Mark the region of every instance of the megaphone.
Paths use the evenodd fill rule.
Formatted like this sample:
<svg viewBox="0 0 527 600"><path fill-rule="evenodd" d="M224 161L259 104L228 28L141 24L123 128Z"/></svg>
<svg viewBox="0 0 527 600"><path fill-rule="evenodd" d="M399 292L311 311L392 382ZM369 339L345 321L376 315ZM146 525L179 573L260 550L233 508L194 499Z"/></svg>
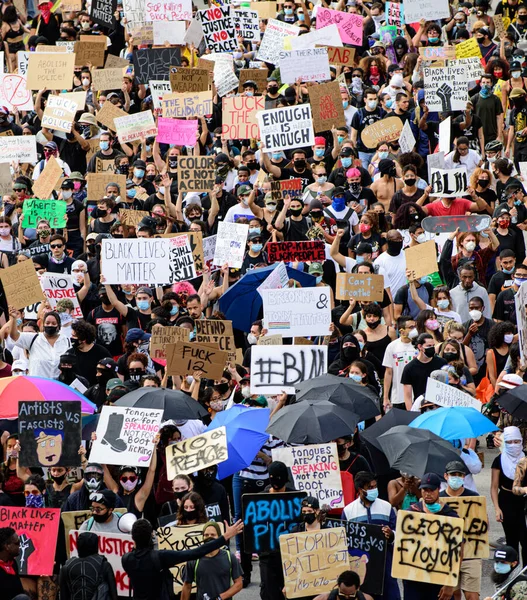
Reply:
<svg viewBox="0 0 527 600"><path fill-rule="evenodd" d="M137 520L137 516L132 513L126 513L121 516L118 522L118 527L121 532L126 534L130 533L134 524Z"/></svg>

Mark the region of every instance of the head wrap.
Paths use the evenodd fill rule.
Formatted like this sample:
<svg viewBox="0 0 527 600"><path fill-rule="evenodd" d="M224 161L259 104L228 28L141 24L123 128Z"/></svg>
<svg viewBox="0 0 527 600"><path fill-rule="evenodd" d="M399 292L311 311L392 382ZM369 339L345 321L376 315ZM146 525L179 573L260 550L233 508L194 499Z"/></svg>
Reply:
<svg viewBox="0 0 527 600"><path fill-rule="evenodd" d="M523 451L523 439L519 428L515 426L504 427L503 434L503 441L501 451L501 466L505 476L514 480L517 463L526 456ZM519 440L521 444L507 444L506 441Z"/></svg>

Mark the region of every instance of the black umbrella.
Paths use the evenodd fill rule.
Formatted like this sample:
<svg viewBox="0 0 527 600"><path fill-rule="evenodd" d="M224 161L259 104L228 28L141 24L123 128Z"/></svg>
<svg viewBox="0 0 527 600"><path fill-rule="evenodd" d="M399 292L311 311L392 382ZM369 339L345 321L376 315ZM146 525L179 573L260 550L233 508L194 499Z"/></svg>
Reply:
<svg viewBox="0 0 527 600"><path fill-rule="evenodd" d="M527 385L521 385L513 389L509 390L496 398L497 403L511 415L521 419L527 419Z"/></svg>
<svg viewBox="0 0 527 600"><path fill-rule="evenodd" d="M200 419L208 414L206 410L194 399L180 391L163 388L143 387L128 393L123 396L115 402L115 406L128 407L158 409L164 409L163 420L191 420Z"/></svg>
<svg viewBox="0 0 527 600"><path fill-rule="evenodd" d="M267 432L288 443L309 444L325 443L340 437L352 435L357 425L362 419L354 412L336 405L326 400L316 402L308 401L300 402L284 407L272 417L268 427Z"/></svg>
<svg viewBox="0 0 527 600"><path fill-rule="evenodd" d="M413 428L406 425L400 425L394 427L380 436L378 440L385 455L391 467L421 478L425 473L432 472L442 476L447 462L459 460L459 454L450 443L429 431Z"/></svg>
<svg viewBox="0 0 527 600"><path fill-rule="evenodd" d="M378 401L377 396L370 390L356 383L348 378L343 378L332 375L324 375L316 378L307 380L301 383L296 386L297 391L296 400L298 402L306 400L315 402L322 401L327 401L344 408L352 410L360 417L359 421L370 419L380 414L377 403Z"/></svg>

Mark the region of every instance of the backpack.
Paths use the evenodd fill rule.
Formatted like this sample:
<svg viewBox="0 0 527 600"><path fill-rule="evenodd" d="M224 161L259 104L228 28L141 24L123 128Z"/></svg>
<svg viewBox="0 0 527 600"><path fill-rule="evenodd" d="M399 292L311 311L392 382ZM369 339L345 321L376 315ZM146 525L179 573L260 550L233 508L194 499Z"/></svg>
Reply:
<svg viewBox="0 0 527 600"><path fill-rule="evenodd" d="M72 600L110 600L110 592L108 584L103 578L104 563L108 561L105 557L98 555L93 555L85 558L78 558L73 560L63 567L66 571L65 577L69 586Z"/></svg>
<svg viewBox="0 0 527 600"><path fill-rule="evenodd" d="M232 556L230 551L229 550L225 550L227 554L229 562L230 570L230 586L234 585L233 584L233 580L232 561ZM197 559L195 564L194 573L194 582L197 586L197 573L199 562L200 559Z"/></svg>

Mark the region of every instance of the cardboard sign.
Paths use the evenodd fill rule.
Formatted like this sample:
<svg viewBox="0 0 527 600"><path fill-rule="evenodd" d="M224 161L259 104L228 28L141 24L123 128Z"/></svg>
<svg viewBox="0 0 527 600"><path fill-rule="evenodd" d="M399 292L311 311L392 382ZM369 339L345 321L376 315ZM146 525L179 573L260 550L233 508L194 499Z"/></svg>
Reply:
<svg viewBox="0 0 527 600"><path fill-rule="evenodd" d="M135 140L140 140L157 134L157 130L152 111L149 110L113 119L117 130L117 134L121 143L128 143Z"/></svg>
<svg viewBox="0 0 527 600"><path fill-rule="evenodd" d="M117 67L115 68L93 69L92 74L93 89L103 91L114 90L118 90L122 87L123 81L123 67Z"/></svg>
<svg viewBox="0 0 527 600"><path fill-rule="evenodd" d="M257 11L260 19L266 19L273 20L277 15L277 6L276 2L270 1L260 1L256 2L252 2L246 3L243 4L249 6L251 10Z"/></svg>
<svg viewBox="0 0 527 600"><path fill-rule="evenodd" d="M406 23L412 23L419 22L423 17L427 20L439 20L445 18L450 17L450 10L448 0L404 0L404 11Z"/></svg>
<svg viewBox="0 0 527 600"><path fill-rule="evenodd" d="M453 198L460 197L466 194L468 183L467 171L463 167L455 169L431 169L431 175L430 184L432 187L431 196Z"/></svg>
<svg viewBox="0 0 527 600"><path fill-rule="evenodd" d="M186 157L180 156L178 159L177 171L179 192L208 192L213 188L216 175L214 157L210 156L198 156Z"/></svg>
<svg viewBox="0 0 527 600"><path fill-rule="evenodd" d="M262 96L256 97L235 96L223 98L222 140L234 140L259 139L259 130L256 115L257 111L265 109L265 98Z"/></svg>
<svg viewBox="0 0 527 600"><path fill-rule="evenodd" d="M178 475L192 473L217 464L224 461L228 458L226 428L224 426L167 446L166 449L166 456L167 476L168 480L172 480Z"/></svg>
<svg viewBox="0 0 527 600"><path fill-rule="evenodd" d="M40 278L40 284L46 298L52 309L55 309L59 300L63 299L67 299L71 300L74 306L72 317L75 319L82 319L83 315L73 284L73 276L67 273L57 273L45 272Z"/></svg>
<svg viewBox="0 0 527 600"><path fill-rule="evenodd" d="M179 93L209 91L209 72L204 69L179 67L173 67L170 71L170 81L171 91Z"/></svg>
<svg viewBox="0 0 527 600"><path fill-rule="evenodd" d="M424 85L426 103L430 111L447 112L458 110L464 110L469 99L467 82L466 67L461 65L453 67L451 66L438 68L428 67L423 67Z"/></svg>
<svg viewBox="0 0 527 600"><path fill-rule="evenodd" d="M97 439L93 442L90 457L91 461L108 464L148 467L155 451L154 439L159 430L163 417L163 410L159 409L107 406L103 406L101 412L96 431Z"/></svg>
<svg viewBox="0 0 527 600"><path fill-rule="evenodd" d="M434 514L405 511L400 510L397 515L397 524L393 552L392 578L456 587L458 584L461 559L461 550L463 542L464 521L460 518L447 517Z"/></svg>
<svg viewBox="0 0 527 600"><path fill-rule="evenodd" d="M63 200L42 200L35 198L31 198L24 201L23 212L23 219L22 226L25 228L36 228L38 222L42 219L48 220L52 229L66 227L66 202Z"/></svg>
<svg viewBox="0 0 527 600"><path fill-rule="evenodd" d="M293 179L274 181L271 182L271 192L272 198L278 202L284 201L287 197L294 198L302 196L303 188L303 184L302 179L298 178Z"/></svg>
<svg viewBox="0 0 527 600"><path fill-rule="evenodd" d="M110 54L108 54L105 65L105 69L111 69L121 67L128 67L130 63L126 59Z"/></svg>
<svg viewBox="0 0 527 600"><path fill-rule="evenodd" d="M167 370L170 375L181 375L179 376L191 375L196 371L202 371L204 377L211 379L220 379L228 361L228 353L206 344L189 343L178 341L175 345L170 364L167 363ZM167 354L170 351L167 345Z"/></svg>
<svg viewBox="0 0 527 600"><path fill-rule="evenodd" d="M73 74L75 62L75 54L57 53L44 54L36 53L30 53L28 62L27 81L27 90L39 90L45 88L49 90L70 90L73 82Z"/></svg>
<svg viewBox="0 0 527 600"><path fill-rule="evenodd" d="M423 60L433 62L440 60L443 61L447 59L455 59L456 55L455 48L454 46L441 46L437 47L433 46L426 47L419 47L419 53Z"/></svg>
<svg viewBox="0 0 527 600"><path fill-rule="evenodd" d="M116 130L116 126L114 120L121 117L127 117L129 113L127 113L110 102L105 102L101 110L96 113L96 120L104 126L105 128L110 129L115 132Z"/></svg>
<svg viewBox="0 0 527 600"><path fill-rule="evenodd" d="M476 38L470 38L460 43L455 46L455 58L457 59L475 57L480 58L482 57L481 50L477 42Z"/></svg>
<svg viewBox="0 0 527 600"><path fill-rule="evenodd" d="M260 42L260 29L258 12L254 10L250 10L246 8L235 10L233 16L235 29L238 35L241 35L245 41L256 42Z"/></svg>
<svg viewBox="0 0 527 600"><path fill-rule="evenodd" d="M192 20L192 4L191 0L172 0L168 2L157 2L147 0L145 3L145 19L147 22L152 21L163 21L170 22L187 20L188 21Z"/></svg>
<svg viewBox="0 0 527 600"><path fill-rule="evenodd" d="M141 49L134 50L133 54L134 74L138 84L147 84L151 80L168 80L170 66L179 66L181 63L181 49L178 47L165 47L163 48Z"/></svg>
<svg viewBox="0 0 527 600"><path fill-rule="evenodd" d="M283 261L288 262L301 261L324 262L325 258L325 245L323 241L314 240L316 241L286 242L269 242L267 245L269 264Z"/></svg>
<svg viewBox="0 0 527 600"><path fill-rule="evenodd" d="M204 10L200 10L196 12L196 18L201 24L207 48L212 52L222 53L227 52L234 52L238 45L234 23L231 13L231 5L224 6L213 6Z"/></svg>
<svg viewBox="0 0 527 600"><path fill-rule="evenodd" d="M102 272L108 284L134 283L146 285L167 283L170 278L170 265L168 260L170 253L169 240L161 238L131 238L127 239L107 239L103 240L101 257L102 261Z"/></svg>
<svg viewBox="0 0 527 600"><path fill-rule="evenodd" d="M426 388L426 399L433 403L443 407L450 407L457 406L474 408L480 412L481 410L481 402L469 394L447 384L428 378Z"/></svg>
<svg viewBox="0 0 527 600"><path fill-rule="evenodd" d="M515 308L519 339L519 347L522 360L527 360L527 313L526 309L527 305L527 282L523 282L515 296Z"/></svg>
<svg viewBox="0 0 527 600"><path fill-rule="evenodd" d="M308 87L309 99L312 109L314 128L315 133L330 131L333 127L337 128L346 125L339 84L336 80L335 82L325 83Z"/></svg>
<svg viewBox="0 0 527 600"><path fill-rule="evenodd" d="M320 506L327 505L332 509L345 507L336 443L331 443L304 446L286 447L271 450L273 461L282 461L290 470L296 490L305 492L310 496L314 496L319 499ZM252 351L262 349L253 346ZM308 351L312 348L306 347L302 350ZM270 348L262 347L269 352ZM277 348L271 348L275 353Z"/></svg>
<svg viewBox="0 0 527 600"><path fill-rule="evenodd" d="M2 283L8 304L20 309L45 300L34 266L33 260L31 258L0 271L0 279Z"/></svg>
<svg viewBox="0 0 527 600"><path fill-rule="evenodd" d="M196 278L196 269L194 263L193 253L190 240L188 236L184 235L175 237L169 239L169 256L171 276L168 282L172 283Z"/></svg>
<svg viewBox="0 0 527 600"><path fill-rule="evenodd" d="M440 498L440 502L444 504L449 504L452 509L464 520L464 534L463 559L469 559L473 558L484 559L489 559L489 544L488 531L489 527L486 503L486 498L483 496L472 496L468 497L452 497Z"/></svg>
<svg viewBox="0 0 527 600"><path fill-rule="evenodd" d="M0 136L0 162L4 163L8 163L12 161L18 161L21 163L37 163L36 142L36 138L33 134L32 136Z"/></svg>
<svg viewBox="0 0 527 600"><path fill-rule="evenodd" d="M150 215L149 211L144 211L128 209L119 209L119 220L121 224L126 226L137 227L143 218Z"/></svg>
<svg viewBox="0 0 527 600"><path fill-rule="evenodd" d="M409 273L409 280L412 281L431 274L437 272L438 268L437 259L437 250L434 240L429 241L414 247L409 247L405 249L406 264L406 268Z"/></svg>
<svg viewBox="0 0 527 600"><path fill-rule="evenodd" d="M495 26L495 39L501 39L502 34L505 34L506 30L505 29L503 20L503 16L500 14L501 15L496 15L492 16L493 21Z"/></svg>
<svg viewBox="0 0 527 600"><path fill-rule="evenodd" d="M232 321L212 319L199 319L199 324L196 320L196 343L203 343L211 345L215 345L221 350L229 352L235 352L234 337L232 325Z"/></svg>
<svg viewBox="0 0 527 600"><path fill-rule="evenodd" d="M272 345L274 346L283 344L283 339L282 335L277 334L273 335L260 336L258 339L257 345L262 346L267 346Z"/></svg>
<svg viewBox="0 0 527 600"><path fill-rule="evenodd" d="M279 55L284 46L284 41L286 37L293 36L295 37L299 35L300 30L297 26L276 20L275 18L270 18L268 22L256 56L257 60L267 62L278 66Z"/></svg>
<svg viewBox="0 0 527 600"><path fill-rule="evenodd" d="M50 95L47 101L42 120L42 126L47 128L70 133L72 126L72 122L79 107L77 103L71 100L64 95Z"/></svg>
<svg viewBox="0 0 527 600"><path fill-rule="evenodd" d="M364 128L361 135L362 143L368 148L376 148L380 143L392 141L400 137L403 126L403 122L398 117L392 116L394 117L388 117L374 123Z"/></svg>
<svg viewBox="0 0 527 600"><path fill-rule="evenodd" d="M95 173L115 173L115 160L106 160L96 157L95 162ZM142 210L137 212L143 212Z"/></svg>
<svg viewBox="0 0 527 600"><path fill-rule="evenodd" d="M103 67L105 62L105 55L107 48L107 40L106 36L80 35L80 41L75 42L75 62L81 65L88 63L95 67Z"/></svg>
<svg viewBox="0 0 527 600"><path fill-rule="evenodd" d="M26 75L18 74L6 74L2 73L0 76L0 102L11 111L15 108L21 111L25 110L29 111L33 110L34 106L32 96L30 91L27 87Z"/></svg>
<svg viewBox="0 0 527 600"><path fill-rule="evenodd" d="M52 576L53 572L55 552L49 550L55 548L57 540L61 509L0 506L0 521L4 527L13 527L20 538L20 552L16 560L20 575Z"/></svg>
<svg viewBox="0 0 527 600"><path fill-rule="evenodd" d="M339 65L352 67L354 66L355 48L348 48L333 46L326 46L328 53L328 59L330 64L335 65Z"/></svg>
<svg viewBox="0 0 527 600"><path fill-rule="evenodd" d="M205 116L212 114L212 95L211 91L203 91L205 92L185 93L180 94L176 93L166 95L161 99L162 117L173 118L181 118Z"/></svg>
<svg viewBox="0 0 527 600"><path fill-rule="evenodd" d="M267 69L260 69L252 68L250 69L242 69L238 72L239 84L239 93L243 93L243 83L246 81L254 81L257 86L257 93L264 93L267 87Z"/></svg>
<svg viewBox="0 0 527 600"><path fill-rule="evenodd" d="M38 178L33 185L33 193L36 198L45 199L50 197L63 173L62 168L54 156L50 156L45 165Z"/></svg>
<svg viewBox="0 0 527 600"><path fill-rule="evenodd" d="M81 442L81 401L49 401L45 403L38 401L19 401L18 429L21 448L19 462L22 467L49 467L56 466L73 467L80 466L80 456L78 452Z"/></svg>
<svg viewBox="0 0 527 600"><path fill-rule="evenodd" d="M10 195L12 192L12 187L13 183L11 178L11 174L10 165L7 163L0 163L0 195Z"/></svg>
<svg viewBox="0 0 527 600"><path fill-rule="evenodd" d="M66 548L68 552L68 559L69 557L69 535L70 531L74 530L78 530L82 524L92 516L92 513L90 509L86 510L73 511L61 512L61 518L64 526L65 540L66 544Z"/></svg>
<svg viewBox="0 0 527 600"><path fill-rule="evenodd" d="M239 224L221 221L218 225L216 243L213 264L220 266L227 264L232 268L241 268L245 253L249 226L245 224Z"/></svg>
<svg viewBox="0 0 527 600"><path fill-rule="evenodd" d="M167 344L174 344L178 341L188 341L190 330L186 328L175 326L168 326L164 327L158 327L152 330L152 335L150 339L149 353L153 361L166 360L166 348Z"/></svg>
<svg viewBox="0 0 527 600"><path fill-rule="evenodd" d="M320 29L332 24L336 24L343 43L358 46L362 46L363 22L363 17L357 14L347 13L340 11L328 9L321 6L317 9L316 20L316 28Z"/></svg>
<svg viewBox="0 0 527 600"><path fill-rule="evenodd" d="M293 84L299 79L304 82L316 82L327 81L331 79L329 66L328 55L326 48L308 48L304 49L285 51L287 50L280 51L279 60L281 79L283 83Z"/></svg>
<svg viewBox="0 0 527 600"><path fill-rule="evenodd" d="M311 109L310 104L301 104L301 105L272 109L259 112L257 116L260 131L261 139L265 144L265 152L284 150L292 148L314 145L314 133ZM401 128L403 127L400 119L396 119L401 123Z"/></svg>
<svg viewBox="0 0 527 600"><path fill-rule="evenodd" d="M119 186L120 194L121 196L125 194L126 186L126 176L124 175L112 173L89 173L86 175L87 183L87 199L96 201L102 199L106 194L105 190L108 183L115 183Z"/></svg>
<svg viewBox="0 0 527 600"><path fill-rule="evenodd" d="M114 15L117 5L117 0L92 0L90 15L93 21L103 28L110 29L114 29L115 25L115 19Z"/></svg>
<svg viewBox="0 0 527 600"><path fill-rule="evenodd" d="M349 567L346 534L344 527L310 532L309 531L279 536L280 550L287 598L313 597L323 592L328 592L335 588L337 580L341 573Z"/></svg>
<svg viewBox="0 0 527 600"><path fill-rule="evenodd" d="M308 495L304 492L299 492L242 494L242 518L244 522L243 538L246 551L251 553L274 552L280 550L279 536L292 532L290 531L300 520L302 500Z"/></svg>
<svg viewBox="0 0 527 600"><path fill-rule="evenodd" d="M160 143L166 143L192 147L196 144L198 129L198 120L181 120L158 117L158 130L157 141Z"/></svg>
<svg viewBox="0 0 527 600"><path fill-rule="evenodd" d="M331 321L330 292L328 287L318 287L314 288L292 288L273 290L262 290L264 317L264 326L270 334L281 334L285 337L322 336L328 335Z"/></svg>
<svg viewBox="0 0 527 600"><path fill-rule="evenodd" d="M378 302L382 301L384 294L384 276L375 274L341 273L337 273L336 293L335 297L340 300L348 300L353 299L359 302L361 301Z"/></svg>
<svg viewBox="0 0 527 600"><path fill-rule="evenodd" d="M134 544L131 535L114 533L108 533L94 532L98 537L98 553L106 558L110 564L114 572L118 596L123 597L129 597L130 593L130 584L128 576L122 566L122 556L134 549ZM68 548L70 557L78 557L77 542L80 531L70 531ZM49 554L53 559L53 553Z"/></svg>

